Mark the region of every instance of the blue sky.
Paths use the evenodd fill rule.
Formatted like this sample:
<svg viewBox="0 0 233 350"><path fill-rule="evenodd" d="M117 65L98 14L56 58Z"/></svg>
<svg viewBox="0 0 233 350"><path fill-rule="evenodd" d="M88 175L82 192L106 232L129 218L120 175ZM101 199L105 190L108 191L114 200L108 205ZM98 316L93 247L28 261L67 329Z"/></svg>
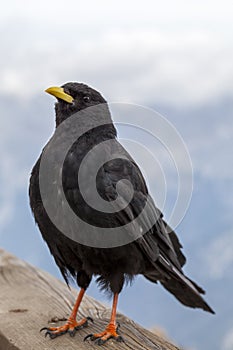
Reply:
<svg viewBox="0 0 233 350"><path fill-rule="evenodd" d="M120 309L138 322L150 327L158 325L165 329L171 338L188 349L229 350L233 349L233 337L232 306L226 302L232 295L233 239L232 199L233 177L232 157L233 123L233 50L232 35L233 29L232 16L233 4L229 1L153 1L133 2L93 1L86 3L78 1L42 1L38 3L27 1L10 1L5 3L0 15L1 48L3 53L0 66L1 80L0 88L1 118L0 156L2 166L0 170L0 244L24 259L55 274L59 274L35 226L29 210L27 195L29 173L43 146L53 132L54 122L53 99L45 95L43 90L49 86L75 80L85 82L101 91L108 101L129 102L154 108L169 120L181 134L191 155L194 174L194 188L191 204L185 217L177 230L183 244L188 263L185 272L207 289L207 299L217 311L217 315L213 317L202 312L184 308L160 287L150 284L139 278L132 287L125 290L120 299ZM153 169L149 163L147 176L152 194L156 195L156 179ZM169 176L168 185L168 203L165 207L165 215L169 214L169 204L173 199L173 177ZM121 138L130 136L133 131L119 128ZM103 300L103 296L92 285L90 294ZM146 296L147 302L142 302L142 294ZM141 158L134 154L139 164Z"/></svg>

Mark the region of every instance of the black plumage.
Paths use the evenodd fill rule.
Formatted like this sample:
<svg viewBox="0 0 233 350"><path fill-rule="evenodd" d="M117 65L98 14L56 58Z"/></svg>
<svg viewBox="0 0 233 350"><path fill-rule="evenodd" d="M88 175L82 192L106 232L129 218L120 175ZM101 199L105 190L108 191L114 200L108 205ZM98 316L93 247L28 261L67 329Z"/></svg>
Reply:
<svg viewBox="0 0 233 350"><path fill-rule="evenodd" d="M67 284L70 276L74 277L81 289L86 290L93 276L98 276L97 280L101 288L117 295L121 292L125 282L132 279L138 274L142 274L149 280L155 283L159 282L183 304L195 308L199 308L214 313L201 296L205 291L183 274L182 267L186 260L181 250L182 247L176 235L165 222L162 214L155 205L148 192L146 184L142 174L136 163L117 140L117 136L106 101L97 91L83 84L77 83L68 83L59 88L48 92L57 97L57 102L55 106L56 116L56 127L73 115L77 112L84 110L88 107L103 104L104 125L91 129L75 141L67 154L62 171L62 184L67 201L74 212L85 221L97 227L118 227L138 217L148 200L150 204L150 209L147 217L143 216L138 226L142 226L154 219L155 223L151 229L133 242L115 248L100 248L90 247L76 242L65 235L54 225L46 211L42 201L39 183L39 176L41 155L33 169L30 180L30 204L37 224ZM108 140L112 141L103 149L107 160L109 154L123 155L107 162L99 169L96 179L97 190L102 198L110 203L117 198L117 184L119 180L126 179L132 184L134 192L133 197L127 207L119 211L117 207L115 213L106 214L92 208L86 203L80 192L77 176L81 162L88 151L98 144ZM128 186L126 181L121 192L122 200L127 201ZM101 342L107 341L103 335L93 337ZM86 169L86 176L87 185L91 169ZM51 160L56 168L56 156ZM51 336L55 330L47 329ZM99 117L93 113L93 120ZM59 190L56 198L59 202ZM81 232L83 236L87 232ZM136 230L141 228L136 226Z"/></svg>

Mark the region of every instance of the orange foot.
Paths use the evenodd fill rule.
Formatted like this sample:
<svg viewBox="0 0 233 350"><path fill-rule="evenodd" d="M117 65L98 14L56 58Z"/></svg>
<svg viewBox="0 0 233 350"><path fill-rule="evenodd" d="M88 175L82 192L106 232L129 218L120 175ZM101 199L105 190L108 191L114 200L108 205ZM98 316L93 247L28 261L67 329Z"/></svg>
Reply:
<svg viewBox="0 0 233 350"><path fill-rule="evenodd" d="M68 332L72 338L75 334L77 330L81 329L88 326L88 321L94 322L92 321L94 320L90 317L87 317L78 322L76 320L72 319L68 319L67 323L62 326L58 327L45 327L40 330L40 332L46 329L45 338L48 334L52 340L53 339Z"/></svg>
<svg viewBox="0 0 233 350"><path fill-rule="evenodd" d="M105 343L110 339L113 338L117 341L120 342L124 342L124 339L117 333L119 326L114 325L116 324L110 323L109 324L104 331L100 333L92 334L87 335L84 339L85 342L89 337L91 341L95 341L97 345L101 345Z"/></svg>

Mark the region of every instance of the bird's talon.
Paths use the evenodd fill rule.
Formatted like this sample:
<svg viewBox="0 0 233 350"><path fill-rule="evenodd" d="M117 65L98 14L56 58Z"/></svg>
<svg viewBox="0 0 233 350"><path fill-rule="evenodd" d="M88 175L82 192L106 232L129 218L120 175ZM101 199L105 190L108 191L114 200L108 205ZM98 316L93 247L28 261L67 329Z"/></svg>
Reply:
<svg viewBox="0 0 233 350"><path fill-rule="evenodd" d="M87 322L88 321L91 321L93 324L94 322L93 318L92 318L88 316L89 317L86 317Z"/></svg>
<svg viewBox="0 0 233 350"><path fill-rule="evenodd" d="M118 336L116 339L117 342L125 342L124 338L122 336Z"/></svg>
<svg viewBox="0 0 233 350"><path fill-rule="evenodd" d="M76 326L75 328L76 330L80 330L80 329L88 327L88 321L92 321L90 322L94 323L93 319L90 317L86 317L86 321L85 322L81 324Z"/></svg>
<svg viewBox="0 0 233 350"><path fill-rule="evenodd" d="M95 344L99 345L99 346L104 344L105 342L106 344L106 340L100 339L102 338L98 338L96 339L95 340Z"/></svg>
<svg viewBox="0 0 233 350"><path fill-rule="evenodd" d="M103 332L100 333L90 334L83 339L85 340L89 338L90 338L91 341L95 341L93 342L98 345L102 345L108 341L110 339L114 339L118 342L124 342L124 339L117 333L117 329L119 326L119 324L117 325L110 323Z"/></svg>
<svg viewBox="0 0 233 350"><path fill-rule="evenodd" d="M59 335L61 334L56 334L51 332L51 331L48 330L45 334L45 336L46 338L48 334L50 337L50 339L54 339Z"/></svg>
<svg viewBox="0 0 233 350"><path fill-rule="evenodd" d="M41 328L39 332L41 332L45 330L49 330L48 329L47 327L42 327L44 328Z"/></svg>
<svg viewBox="0 0 233 350"><path fill-rule="evenodd" d="M75 336L76 332L77 331L83 328L88 326L88 318L85 318L78 322L75 320L71 318L72 319L69 319L67 323L62 326L58 327L43 327L40 331L40 332L44 330L46 331L45 336L46 338L48 334L52 340L53 339L57 337L66 333L69 333L70 336L73 337Z"/></svg>
<svg viewBox="0 0 233 350"><path fill-rule="evenodd" d="M68 330L68 332L70 336L70 337L74 337L77 329L75 328L72 330Z"/></svg>
<svg viewBox="0 0 233 350"><path fill-rule="evenodd" d="M88 338L92 338L93 334L88 334L88 335L84 337L83 341L86 341ZM92 340L93 339L91 339L91 340Z"/></svg>

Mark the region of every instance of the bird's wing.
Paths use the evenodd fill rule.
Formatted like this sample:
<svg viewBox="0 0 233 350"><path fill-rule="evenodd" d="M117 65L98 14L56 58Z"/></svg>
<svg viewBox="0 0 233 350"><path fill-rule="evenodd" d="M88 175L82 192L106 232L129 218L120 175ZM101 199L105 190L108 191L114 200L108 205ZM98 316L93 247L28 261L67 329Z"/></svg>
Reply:
<svg viewBox="0 0 233 350"><path fill-rule="evenodd" d="M98 194L112 207L112 213L107 213L91 208L85 201L81 195L78 187L77 175L79 170L78 165L81 161L77 158L80 150L79 144L73 146L66 159L63 169L63 184L67 199L74 212L85 221L94 226L105 227L117 227L121 226L123 231L126 224L131 223L130 227L125 230L125 235L129 236L128 242L135 241L141 251L150 262L155 263L161 254L172 263L180 270L184 263L185 259L180 250L181 246L174 232L169 230L168 226L163 220L163 216L159 209L157 208L148 192L144 178L138 166L127 152L116 139L112 139L110 143L105 145L103 151L106 162L100 167L96 176L96 186ZM89 185L88 180L93 167L87 166L82 180L87 191L89 190Z"/></svg>
<svg viewBox="0 0 233 350"><path fill-rule="evenodd" d="M183 273L182 268L185 262L185 258L181 251L182 247L175 233L167 224L163 219L163 215L155 205L147 190L144 178L135 162L129 156L128 160L122 163L122 160L109 162L105 165L105 170L111 179L112 185L112 193L115 196L116 181L122 178L122 174L134 186L134 195L133 199L127 207L128 214L124 213L135 219L145 204L145 202L149 203L148 209L137 222L134 229L139 230L151 224L151 229L146 232L135 242L144 255L151 263L152 268L145 272L144 276L151 281L156 283L158 279L163 286L185 305L196 308L201 308L209 312L215 313L204 300L201 296L205 291ZM125 199L123 194L128 192L127 183L120 195ZM124 216L119 216L118 220L124 225ZM123 173L121 170L123 167Z"/></svg>
<svg viewBox="0 0 233 350"><path fill-rule="evenodd" d="M133 187L133 198L125 209L118 212L119 208L115 208L115 217L118 221L120 225L124 225L127 219L135 219L135 224L134 229L143 232L143 233L137 241L138 246L148 259L154 262L157 260L160 255L163 256L171 262L179 271L185 262L185 258L181 251L182 247L174 231L173 232L163 219L163 215L155 205L153 200L148 193L147 187L143 176L138 166L130 156L118 142L117 149L121 153L128 159L116 158L106 163L103 167L104 175L102 178L108 178L108 189L106 193L104 186L104 182L100 183L100 187L99 191L106 200L112 200L116 198L117 194L116 188L119 180L126 179L128 182L123 183L120 193L123 202L127 202L131 188L130 189L129 182ZM147 202L147 208L144 212L143 210ZM145 229L149 226L149 230Z"/></svg>

